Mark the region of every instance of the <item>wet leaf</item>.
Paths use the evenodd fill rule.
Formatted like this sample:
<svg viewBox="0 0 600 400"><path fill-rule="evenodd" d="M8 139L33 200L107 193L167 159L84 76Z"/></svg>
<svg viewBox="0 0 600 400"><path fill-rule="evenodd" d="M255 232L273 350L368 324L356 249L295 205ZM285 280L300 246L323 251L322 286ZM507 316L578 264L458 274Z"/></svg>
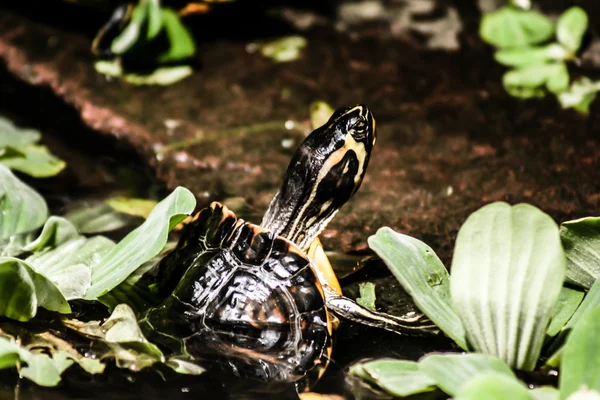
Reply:
<svg viewBox="0 0 600 400"><path fill-rule="evenodd" d="M581 7L574 6L566 10L559 18L557 24L557 30L556 34L559 42L572 52L574 53L579 49L583 37L587 29L588 23L588 17L585 11Z"/></svg>
<svg viewBox="0 0 600 400"><path fill-rule="evenodd" d="M497 51L494 56L499 63L508 66L513 66L517 67L530 65L534 64L539 65L551 61L560 61L565 59L568 57L568 53L561 45L554 43L545 46L537 47L524 47L510 48Z"/></svg>
<svg viewBox="0 0 600 400"><path fill-rule="evenodd" d="M143 264L157 255L166 244L168 236L168 232L194 210L196 203L195 197L189 190L179 186L166 198L157 204L143 224L131 232L104 256L92 266L92 285L86 294L86 299L94 300L105 294L125 280L130 274Z"/></svg>
<svg viewBox="0 0 600 400"><path fill-rule="evenodd" d="M485 14L481 20L480 29L480 37L489 44L502 48L519 47L537 44L542 42L550 38L554 31L553 23L544 15L534 11L526 11L517 9L509 6L505 6L494 12Z"/></svg>
<svg viewBox="0 0 600 400"><path fill-rule="evenodd" d="M169 43L169 49L164 53L159 56L158 61L164 63L184 60L193 56L195 52L195 44L193 38L185 26L184 26L176 12L165 7L162 12L163 27L168 37Z"/></svg>
<svg viewBox="0 0 600 400"><path fill-rule="evenodd" d="M479 375L493 373L510 377L516 380L516 377L510 368L500 359L494 356L483 354L474 353L466 354L453 354L451 353L439 354L432 353L420 359L418 364L421 371L434 381L436 385L449 395L454 396L458 394L462 389L462 387Z"/></svg>
<svg viewBox="0 0 600 400"><path fill-rule="evenodd" d="M368 309L372 310L376 310L375 303L376 299L375 290L375 284L368 282L364 282L359 284L360 297L355 300L360 305Z"/></svg>
<svg viewBox="0 0 600 400"><path fill-rule="evenodd" d="M422 372L416 362L411 361L388 359L382 359L353 365L350 369L350 373L375 384L392 395L402 397L408 396L413 394L431 391L435 389L435 382Z"/></svg>
<svg viewBox="0 0 600 400"><path fill-rule="evenodd" d="M48 217L48 208L43 198L37 192L17 178L8 168L0 163L0 240L5 239L17 234L31 231L42 226Z"/></svg>
<svg viewBox="0 0 600 400"><path fill-rule="evenodd" d="M131 218L117 211L113 207L103 202L96 204L89 204L84 203L81 207L73 209L65 214L64 218L69 220L77 228L78 232L85 234L97 233L113 231L124 227L131 222Z"/></svg>
<svg viewBox="0 0 600 400"><path fill-rule="evenodd" d="M549 326L545 334L552 337L559 333L560 331L573 315L582 301L585 295L584 291L572 289L564 286L561 291L552 316Z"/></svg>
<svg viewBox="0 0 600 400"><path fill-rule="evenodd" d="M471 380L465 384L455 398L457 400L480 400L484 398L487 400L531 400L529 392L526 386L516 379L500 374L490 373L492 374L481 374Z"/></svg>
<svg viewBox="0 0 600 400"><path fill-rule="evenodd" d="M600 343L598 339L600 336L600 307L597 306L588 312L576 323L568 337L563 351L559 377L560 399L566 399L573 393L583 387L600 392Z"/></svg>
<svg viewBox="0 0 600 400"><path fill-rule="evenodd" d="M477 351L498 356L513 368L529 371L536 365L551 317L562 288L566 261L560 240L558 227L552 218L534 206L523 204L512 206L503 202L495 202L481 208L469 216L458 232L452 264L451 294L454 307L465 327L469 344Z"/></svg>
<svg viewBox="0 0 600 400"><path fill-rule="evenodd" d="M52 311L56 311L62 313L70 313L71 310L68 303L59 290L52 282L42 275L36 272L32 267L22 260L10 257L0 257L0 314L9 318L21 321L26 321L32 318L36 315L38 307L42 307Z"/></svg>
<svg viewBox="0 0 600 400"><path fill-rule="evenodd" d="M199 375L205 373L206 369L194 363L187 360L182 359L175 357L171 357L166 361L166 365L170 367L176 372L181 374L192 375Z"/></svg>
<svg viewBox="0 0 600 400"><path fill-rule="evenodd" d="M120 197L107 199L106 203L117 212L133 216L139 216L137 217L147 218L151 211L157 204L156 200L136 198Z"/></svg>
<svg viewBox="0 0 600 400"><path fill-rule="evenodd" d="M17 366L19 370L19 374L41 386L45 386L49 387L56 386L61 380L60 375L74 362L61 355L56 355L52 358L45 354L34 353L23 348L14 342L4 337L0 336L0 368L4 368Z"/></svg>
<svg viewBox="0 0 600 400"><path fill-rule="evenodd" d="M317 100L311 103L310 106L310 112L311 126L313 130L318 128L324 125L329 119L335 111L329 104L324 101Z"/></svg>
<svg viewBox="0 0 600 400"><path fill-rule="evenodd" d="M567 260L566 279L570 282L578 285L587 289L591 287L600 276L600 254L597 249L600 249L600 217L588 217L575 220L563 222L560 228L561 239Z"/></svg>
<svg viewBox="0 0 600 400"><path fill-rule="evenodd" d="M415 238L395 232L387 226L379 229L375 235L369 237L368 242L369 246L385 263L396 278L411 296L419 309L462 348L466 350L465 331L460 319L451 306L449 276L447 271L439 258L429 246Z"/></svg>

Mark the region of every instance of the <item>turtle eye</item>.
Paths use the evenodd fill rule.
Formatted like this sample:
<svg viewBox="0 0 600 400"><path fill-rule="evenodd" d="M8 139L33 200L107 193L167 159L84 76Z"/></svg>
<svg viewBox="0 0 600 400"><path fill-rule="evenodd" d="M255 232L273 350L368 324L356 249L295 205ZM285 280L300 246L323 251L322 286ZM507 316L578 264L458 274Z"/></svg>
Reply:
<svg viewBox="0 0 600 400"><path fill-rule="evenodd" d="M366 137L366 132L367 126L366 122L363 118L359 118L349 127L349 131L356 141L360 141Z"/></svg>

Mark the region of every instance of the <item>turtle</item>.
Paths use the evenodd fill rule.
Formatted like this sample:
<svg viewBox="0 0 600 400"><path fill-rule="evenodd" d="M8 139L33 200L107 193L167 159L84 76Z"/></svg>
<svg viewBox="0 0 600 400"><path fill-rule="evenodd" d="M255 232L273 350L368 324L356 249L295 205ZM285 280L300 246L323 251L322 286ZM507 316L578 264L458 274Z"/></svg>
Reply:
<svg viewBox="0 0 600 400"><path fill-rule="evenodd" d="M273 381L298 381L311 372L318 379L327 365L331 350L335 314L366 324L392 330L418 334L432 327L418 317L412 318L394 317L364 308L342 294L339 284L324 254L318 236L343 205L357 192L364 178L376 137L376 123L371 111L363 104L338 108L326 123L308 135L295 153L286 171L280 188L273 198L259 226L239 218L223 204L215 202L198 213L194 221L188 224L175 249L161 261L157 290L169 294L163 302L149 309L141 320L149 340L197 360L214 357L227 359L227 366L241 376Z"/></svg>

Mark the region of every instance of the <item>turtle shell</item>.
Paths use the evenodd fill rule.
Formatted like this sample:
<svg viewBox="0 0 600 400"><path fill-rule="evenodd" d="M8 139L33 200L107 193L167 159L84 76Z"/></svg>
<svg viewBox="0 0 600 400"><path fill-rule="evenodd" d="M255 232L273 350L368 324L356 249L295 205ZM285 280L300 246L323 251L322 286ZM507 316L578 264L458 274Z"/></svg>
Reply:
<svg viewBox="0 0 600 400"><path fill-rule="evenodd" d="M167 270L176 275L175 268L185 268L186 272L171 294L162 304L149 310L143 321L154 331L152 340L171 348L178 346L177 350L200 360L216 355L226 357L237 373L265 379L297 380L323 361L330 344L330 326L322 288L309 260L295 244L258 226L239 219L222 204L214 202L209 208L202 210L181 239L170 260L166 260Z"/></svg>

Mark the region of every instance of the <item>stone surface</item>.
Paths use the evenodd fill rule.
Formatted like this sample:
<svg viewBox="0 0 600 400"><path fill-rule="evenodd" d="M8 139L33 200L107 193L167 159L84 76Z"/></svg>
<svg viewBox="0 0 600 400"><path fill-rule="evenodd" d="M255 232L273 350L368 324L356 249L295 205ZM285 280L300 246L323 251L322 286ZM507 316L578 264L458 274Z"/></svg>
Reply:
<svg viewBox="0 0 600 400"><path fill-rule="evenodd" d="M469 213L489 202L498 200L533 203L560 221L598 213L600 190L597 177L600 159L598 104L588 118L560 108L553 100L522 102L509 98L500 86L502 69L493 62L490 50L475 37L477 17L473 6L458 8L467 29L459 52L427 51L413 44L364 36L354 39L321 26L305 32L309 44L300 60L278 65L257 54L250 54L244 49L249 40L234 38L206 39L200 47L201 68L190 77L169 87L136 87L117 80L108 80L95 72L90 47L91 33L99 28L99 18L85 28L67 29L64 21L54 25L51 20L0 9L0 59L8 72L0 76L1 86L16 81L41 90L50 90L56 100L77 111L84 126L132 146L170 190L180 184L196 193L201 207L214 200L242 196L256 217L263 213L276 190L295 146L302 140L302 135L281 129L234 136L228 129L281 120L307 121L309 103L320 98L336 107L361 102L368 104L377 119L378 139L365 181L354 199L341 210L321 237L326 247L342 252L367 251L366 238L385 225L427 241L448 263L456 232ZM201 135L219 138L157 157L157 151L165 146ZM31 107L46 107L35 100L31 99ZM291 149L282 145L286 139L293 142Z"/></svg>

